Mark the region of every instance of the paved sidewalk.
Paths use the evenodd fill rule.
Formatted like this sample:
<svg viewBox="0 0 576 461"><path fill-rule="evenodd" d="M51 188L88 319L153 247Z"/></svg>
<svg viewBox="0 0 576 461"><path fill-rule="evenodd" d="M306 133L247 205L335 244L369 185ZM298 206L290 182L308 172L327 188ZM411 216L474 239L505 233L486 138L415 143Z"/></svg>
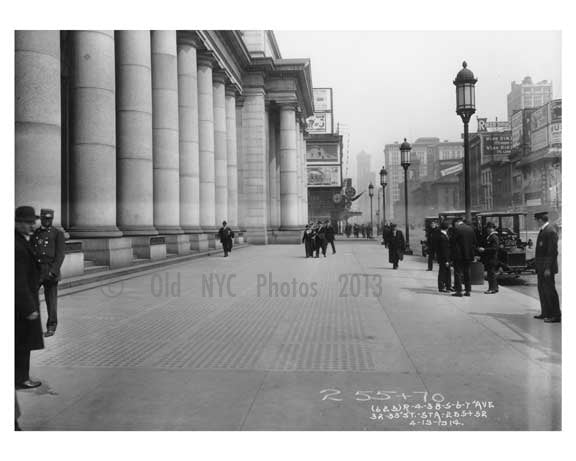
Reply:
<svg viewBox="0 0 576 461"><path fill-rule="evenodd" d="M231 258L211 257L172 266L122 281L60 298L61 324L55 337L46 339L46 349L32 354L32 376L45 382L40 389L17 392L23 415L21 423L24 430L557 430L561 428L561 326L531 319L540 310L537 299L505 287L495 297L481 294L485 287L474 286L471 298L454 298L436 293L435 273L426 272L423 258L409 256L397 271L391 270L384 247L372 241L355 242L337 241L337 255L305 260L303 246L253 246L231 254ZM212 273L212 294L208 287Z"/></svg>

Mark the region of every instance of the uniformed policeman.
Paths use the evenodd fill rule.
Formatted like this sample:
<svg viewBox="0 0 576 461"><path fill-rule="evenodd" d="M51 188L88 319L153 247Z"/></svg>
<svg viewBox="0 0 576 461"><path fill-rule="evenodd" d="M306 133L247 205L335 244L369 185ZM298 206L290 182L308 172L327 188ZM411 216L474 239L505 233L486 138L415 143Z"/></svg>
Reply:
<svg viewBox="0 0 576 461"><path fill-rule="evenodd" d="M558 273L558 236L556 231L548 222L549 218L546 212L540 212L535 214L535 218L540 228L536 244L535 259L535 263L537 275L538 289L541 306L541 314L534 316L537 319L542 319L547 323L557 323L561 322L561 313L559 299L555 284L555 274Z"/></svg>
<svg viewBox="0 0 576 461"><path fill-rule="evenodd" d="M32 240L32 244L33 250L40 266L40 282L44 289L44 293L48 314L47 325L45 335L47 337L54 335L57 327L57 288L60 277L60 271L65 255L65 237L63 232L53 226L54 211L50 209L41 209L40 217L41 221L41 225L34 233Z"/></svg>

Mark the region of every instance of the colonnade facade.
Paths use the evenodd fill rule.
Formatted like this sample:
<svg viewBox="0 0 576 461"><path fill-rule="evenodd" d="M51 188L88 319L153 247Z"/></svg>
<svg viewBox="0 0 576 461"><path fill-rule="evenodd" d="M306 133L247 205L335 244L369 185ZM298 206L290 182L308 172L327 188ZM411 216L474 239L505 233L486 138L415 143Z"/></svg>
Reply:
<svg viewBox="0 0 576 461"><path fill-rule="evenodd" d="M64 228L72 240L81 242L85 257L112 267L128 265L136 259L164 258L167 253L183 254L216 246L215 234L223 219L251 244L296 242L307 219L307 195L305 161L305 119L312 114L312 88L309 60L283 60L277 48L266 54L254 49L254 42L243 38L251 31L16 31L15 44L15 126L16 204L55 209L55 224Z"/></svg>

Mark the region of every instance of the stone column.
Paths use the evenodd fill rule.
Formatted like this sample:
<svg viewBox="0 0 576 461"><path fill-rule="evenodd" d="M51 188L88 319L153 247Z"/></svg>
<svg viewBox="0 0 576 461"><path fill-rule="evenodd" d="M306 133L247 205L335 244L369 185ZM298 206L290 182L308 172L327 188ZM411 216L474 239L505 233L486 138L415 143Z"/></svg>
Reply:
<svg viewBox="0 0 576 461"><path fill-rule="evenodd" d="M236 228L238 225L238 185L237 162L237 143L236 120L236 92L235 88L231 86L227 86L226 91L226 114L227 164L227 184L228 188L227 195L228 221L232 227Z"/></svg>
<svg viewBox="0 0 576 461"><path fill-rule="evenodd" d="M246 229L247 242L255 244L268 244L267 225L266 177L268 172L266 154L265 111L265 94L263 77L260 73L246 74L244 85L244 104L242 110L242 146L238 160L239 168L239 194L241 223Z"/></svg>
<svg viewBox="0 0 576 461"><path fill-rule="evenodd" d="M296 160L297 174L296 172L297 180L296 186L297 190L297 222L300 227L302 224L302 200L303 202L301 183L302 185L302 162L301 141L300 137L301 129L299 121L297 116L296 129Z"/></svg>
<svg viewBox="0 0 576 461"><path fill-rule="evenodd" d="M153 226L152 121L151 61L150 48L150 31L117 31L115 35L116 61L116 105L117 117L116 121L117 157L117 225L125 235L151 235L157 233Z"/></svg>
<svg viewBox="0 0 576 461"><path fill-rule="evenodd" d="M281 230L293 230L298 228L298 197L297 174L297 133L295 107L289 104L281 105L280 112L280 176L281 218Z"/></svg>
<svg viewBox="0 0 576 461"><path fill-rule="evenodd" d="M304 203L303 218L303 223L307 224L309 220L308 217L308 191L307 182L308 180L307 165L306 161L307 157L307 148L304 131L303 130L301 137L303 156L304 161L303 174L302 186L303 190Z"/></svg>
<svg viewBox="0 0 576 461"><path fill-rule="evenodd" d="M72 61L70 135L70 233L73 238L84 238L84 251L87 258L112 267L116 267L130 264L132 260L131 240L127 238L117 238L123 235L116 227L116 155L115 60L114 31L90 31L71 31Z"/></svg>
<svg viewBox="0 0 576 461"><path fill-rule="evenodd" d="M15 206L33 205L38 213L41 208L51 208L55 211L54 224L59 225L61 221L61 128L60 31L15 31Z"/></svg>
<svg viewBox="0 0 576 461"><path fill-rule="evenodd" d="M198 77L198 105L199 127L199 156L200 178L200 224L203 230L207 232L211 244L213 244L216 220L215 213L215 174L214 151L214 119L213 94L212 57L200 54L197 61Z"/></svg>
<svg viewBox="0 0 576 461"><path fill-rule="evenodd" d="M241 231L241 232L246 230L247 201L247 196L244 184L245 173L244 172L244 167L246 163L246 158L244 136L243 114L245 97L244 95L236 98L236 134L237 156L237 167L238 189L238 225Z"/></svg>
<svg viewBox="0 0 576 461"><path fill-rule="evenodd" d="M226 128L227 124L226 115L226 98L225 93L226 77L223 71L213 72L213 100L214 122L214 157L215 179L215 220L214 225L218 226L224 220L228 220L228 188L227 179L228 175L227 162L227 137Z"/></svg>

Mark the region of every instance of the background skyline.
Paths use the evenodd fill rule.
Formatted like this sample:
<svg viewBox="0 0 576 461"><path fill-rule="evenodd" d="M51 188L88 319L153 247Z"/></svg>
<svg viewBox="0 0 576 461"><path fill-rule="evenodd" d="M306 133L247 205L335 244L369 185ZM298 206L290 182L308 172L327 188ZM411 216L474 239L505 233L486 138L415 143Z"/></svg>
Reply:
<svg viewBox="0 0 576 461"><path fill-rule="evenodd" d="M455 112L455 88L452 82L465 59L478 80L476 87L476 113L470 124L471 132L476 130L476 116L502 120L507 120L506 98L512 81L520 83L525 76L531 76L534 82L544 80L553 81L553 99L562 98L561 63L561 31L496 31L476 32L440 31L275 31L283 58L311 58L313 87L333 87L335 128L339 121L350 134L349 176L355 176L356 155L363 150L372 155L372 167L376 170L383 161L383 145L407 138L412 143L419 137L436 137L453 141L459 140L462 132L462 122Z"/></svg>

